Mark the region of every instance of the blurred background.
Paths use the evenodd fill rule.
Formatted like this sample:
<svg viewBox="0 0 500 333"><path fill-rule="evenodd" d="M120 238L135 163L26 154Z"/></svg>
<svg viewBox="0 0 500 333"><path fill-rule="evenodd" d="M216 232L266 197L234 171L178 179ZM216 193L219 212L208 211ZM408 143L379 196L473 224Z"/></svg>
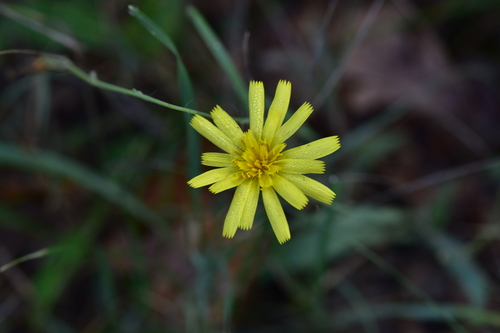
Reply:
<svg viewBox="0 0 500 333"><path fill-rule="evenodd" d="M244 0L226 1L138 0L134 2L119 0L2 1L0 15L0 332L412 332L500 332L500 12L500 1L436 0L312 1ZM290 148L329 135L340 135L342 148L326 159L326 174L312 177L332 188L338 195L332 206L312 202L301 212L284 203L293 239L279 246L260 203L253 228L227 240L221 236L223 222L234 191L213 196L206 188L193 190L185 182L204 169L199 164L201 151L218 151L186 125L191 116L140 99L142 95L208 113L217 103L235 117L247 116L246 95L249 80L263 80L268 98L272 97L279 78L292 81L291 113L307 100L316 108L308 123L288 143ZM101 81L122 87L137 98L99 88ZM38 52L63 55L73 62L52 63Z"/></svg>

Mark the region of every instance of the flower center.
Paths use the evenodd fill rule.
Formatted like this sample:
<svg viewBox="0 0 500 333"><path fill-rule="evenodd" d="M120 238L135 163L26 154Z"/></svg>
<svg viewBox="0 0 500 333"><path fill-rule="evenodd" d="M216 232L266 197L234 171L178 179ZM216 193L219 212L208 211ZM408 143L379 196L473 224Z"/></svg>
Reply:
<svg viewBox="0 0 500 333"><path fill-rule="evenodd" d="M278 172L280 168L277 163L281 155L281 151L285 148L285 144L281 144L277 145L271 149L268 143L264 140L259 142L253 135L250 130L246 132L241 140L245 149L242 153L234 152L238 156L232 161L241 169L240 177L258 179L262 188L272 186L272 180L270 176Z"/></svg>

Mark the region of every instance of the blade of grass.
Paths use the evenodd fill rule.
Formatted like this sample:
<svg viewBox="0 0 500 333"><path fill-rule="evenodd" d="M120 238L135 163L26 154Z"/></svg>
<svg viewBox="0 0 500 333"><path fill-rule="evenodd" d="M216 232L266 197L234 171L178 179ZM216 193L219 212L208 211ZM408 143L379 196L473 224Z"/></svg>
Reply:
<svg viewBox="0 0 500 333"><path fill-rule="evenodd" d="M357 241L372 246L400 239L404 239L408 231L408 218L405 211L398 208L367 205L343 205L339 202L331 207L325 207L312 214L308 212L296 213L295 218L302 223L298 223L305 229L295 236L294 241L286 245L286 250L279 254L279 260L291 271L314 271L316 265L322 265L317 261L322 261L326 270L332 261L340 259L352 250L351 241ZM321 256L318 250L322 250Z"/></svg>
<svg viewBox="0 0 500 333"><path fill-rule="evenodd" d="M315 37L314 45L313 50L313 57L309 66L309 70L308 79L309 86L313 86L314 72L321 56L326 42L327 29L331 23L334 11L339 1L337 0L330 0L324 15L320 26Z"/></svg>
<svg viewBox="0 0 500 333"><path fill-rule="evenodd" d="M235 305L236 297L234 289L235 289L231 281L232 281L230 272L227 260L220 260L221 272L222 275L225 279L225 287L223 301L223 327L224 331L231 331L231 324L233 316L235 309Z"/></svg>
<svg viewBox="0 0 500 333"><path fill-rule="evenodd" d="M127 238L129 241L129 245L125 253L128 258L130 258L133 272L130 277L128 285L128 289L138 312L138 321L144 320L147 312L146 309L147 304L144 302L148 299L148 295L152 289L151 283L152 278L148 271L148 265L151 265L148 256L144 250L144 237L140 227L135 223L129 219L127 219Z"/></svg>
<svg viewBox="0 0 500 333"><path fill-rule="evenodd" d="M170 51L172 52L176 59L178 74L178 82L181 94L181 100L184 105L191 104L196 105L191 81L187 70L184 64L176 46L169 36L156 24L136 7L129 4L128 9L130 14L134 17L159 41Z"/></svg>
<svg viewBox="0 0 500 333"><path fill-rule="evenodd" d="M434 251L438 259L447 270L464 292L471 304L478 307L482 307L486 304L488 297L489 284L485 273L466 250L465 246L455 239L441 232L429 230L423 234L423 237Z"/></svg>
<svg viewBox="0 0 500 333"><path fill-rule="evenodd" d="M42 34L52 40L70 49L78 54L82 54L83 49L83 45L74 38L66 34L62 33L44 25L39 22L27 17L22 15L5 5L0 4L0 14L21 24L29 28L38 33ZM40 13L36 13L40 16L43 15Z"/></svg>
<svg viewBox="0 0 500 333"><path fill-rule="evenodd" d="M359 308L358 311L371 311L373 316L380 320L391 318L402 318L418 320L433 321L442 321L443 317L442 314L446 314L449 317L455 317L475 326L487 326L500 328L500 313L486 310L470 306L466 306L450 304L435 304L438 311L431 309L426 304L402 303L388 303L386 304L378 304L374 307L367 307L366 310ZM331 320L332 326L339 330L357 324L359 319L357 311L349 310L337 311Z"/></svg>
<svg viewBox="0 0 500 333"><path fill-rule="evenodd" d="M486 223L481 227L481 231L477 233L473 240L467 245L467 251L471 254L477 254L481 251L486 248L487 245L496 240L500 240L500 189L498 189L496 195L495 199L488 217Z"/></svg>
<svg viewBox="0 0 500 333"><path fill-rule="evenodd" d="M134 17L156 38L175 55L176 59L182 61L175 45L169 36L155 23L148 17L140 11L138 7L129 4L128 9L129 14Z"/></svg>
<svg viewBox="0 0 500 333"><path fill-rule="evenodd" d="M295 73L298 77L306 77L308 74L308 70L307 66L304 66L304 54L310 54L309 45L302 37L302 33L297 30L292 18L287 13L286 3L280 3L279 1L259 0L256 3L260 8L270 25L275 35L278 39L282 47L283 53L282 61L286 63L284 66L291 72L287 75L294 76Z"/></svg>
<svg viewBox="0 0 500 333"><path fill-rule="evenodd" d="M94 251L93 251L96 258L97 273L95 297L98 301L98 311L101 310L106 313L106 318L115 318L118 308L118 301L114 273L111 266L112 264L109 260L105 251L102 247L95 247Z"/></svg>
<svg viewBox="0 0 500 333"><path fill-rule="evenodd" d="M43 141L44 137L47 132L49 124L51 113L51 87L50 76L45 73L39 73L33 77L33 84L35 92L34 127L34 136L39 140Z"/></svg>
<svg viewBox="0 0 500 333"><path fill-rule="evenodd" d="M89 211L86 218L81 221L81 225L77 230L73 230L63 235L56 245L52 247L53 249L53 255L48 258L37 273L34 279L35 293L33 314L30 318L35 326L41 327L45 327L51 319L50 315L55 304L75 272L89 259L88 255L92 248L95 238L98 234L100 229L104 224L103 222L109 212L109 207L98 200Z"/></svg>
<svg viewBox="0 0 500 333"><path fill-rule="evenodd" d="M464 333L469 331L459 323L455 317L451 314L442 310L429 295L415 285L404 275L378 255L360 242L353 240L351 243L352 248L371 261L377 266L396 279L400 284L404 286L417 297L423 300L424 304L431 310L440 315L443 321L447 323L454 331Z"/></svg>
<svg viewBox="0 0 500 333"><path fill-rule="evenodd" d="M37 237L42 238L46 237L50 232L41 224L36 221L26 217L27 216L22 215L13 207L5 203L0 205L0 225L2 228L6 228L33 236Z"/></svg>
<svg viewBox="0 0 500 333"><path fill-rule="evenodd" d="M322 106L330 95L344 73L348 65L353 54L359 47L365 38L367 33L372 25L384 2L384 0L374 0L357 34L334 72L330 76L317 95L314 99L312 104L317 108Z"/></svg>
<svg viewBox="0 0 500 333"><path fill-rule="evenodd" d="M20 100L25 98L26 94L29 90L32 79L31 77L23 77L4 86L0 94L0 101L2 108L0 111L0 117L2 120L2 125L5 126L5 118L8 114L9 110L17 103L21 104Z"/></svg>
<svg viewBox="0 0 500 333"><path fill-rule="evenodd" d="M134 17L156 38L173 53L176 59L178 74L178 83L181 94L181 101L184 106L191 104L197 109L192 84L188 72L174 43L168 35L157 25L136 7L129 5L128 8L130 14ZM201 173L200 155L201 157L200 137L189 124L191 117L186 114L184 119L185 123L187 136L188 176L192 178ZM189 189L192 200L195 206L200 208L201 200L201 192L190 187Z"/></svg>
<svg viewBox="0 0 500 333"><path fill-rule="evenodd" d="M106 178L91 171L74 161L70 160L52 152L39 151L29 152L15 146L3 143L0 143L0 163L6 165L12 166L29 171L40 172L72 181L112 202L131 215L154 226L165 224L164 220L158 215L146 206L133 195L118 185L110 181Z"/></svg>
<svg viewBox="0 0 500 333"><path fill-rule="evenodd" d="M457 196L459 195L460 191L459 192L460 187L459 186L461 182L457 180L458 181L451 181L443 184L435 189L436 191L432 196L429 201L429 216L432 222L431 226L437 230L444 230L447 224L451 222L451 218L453 215L453 209L455 208Z"/></svg>
<svg viewBox="0 0 500 333"><path fill-rule="evenodd" d="M48 247L43 249L39 250L26 255L16 259L10 262L5 264L0 267L0 273L2 273L11 268L21 263L31 260L40 258L45 256L49 254L51 251Z"/></svg>
<svg viewBox="0 0 500 333"><path fill-rule="evenodd" d="M431 248L442 265L455 280L460 287L471 304L477 307L484 307L488 301L489 280L486 274L480 265L475 261L473 256L467 249L466 245L461 242L457 239L445 233L443 228L439 229L436 226L444 226L444 219L448 219L451 213L448 207L456 203L454 200L454 192L444 191L433 199L430 207L417 214L418 223L416 224L417 230L423 242ZM440 215L432 214L432 208L445 212ZM456 186L449 186L449 188L456 190Z"/></svg>
<svg viewBox="0 0 500 333"><path fill-rule="evenodd" d="M358 289L346 278L336 289L337 291L344 296L344 297L350 304L354 313L357 315L359 321L361 321L365 331L375 333L379 332L373 313L372 308Z"/></svg>
<svg viewBox="0 0 500 333"><path fill-rule="evenodd" d="M229 55L219 39L211 28L198 10L192 6L188 6L187 11L188 17L190 18L196 29L222 69L229 79L230 80L237 95L240 99L242 104L246 107L248 104L246 85Z"/></svg>

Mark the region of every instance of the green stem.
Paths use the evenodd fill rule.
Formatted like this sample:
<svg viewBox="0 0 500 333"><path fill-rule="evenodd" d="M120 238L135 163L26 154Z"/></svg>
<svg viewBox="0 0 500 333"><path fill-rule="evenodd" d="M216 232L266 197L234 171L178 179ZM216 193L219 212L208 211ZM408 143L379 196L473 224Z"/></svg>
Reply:
<svg viewBox="0 0 500 333"><path fill-rule="evenodd" d="M131 90L111 84L101 81L93 74L96 72L93 72L89 75L71 63L69 63L67 69L71 73L76 76L93 86L103 89L112 91L136 97L147 101L153 103L175 110L197 115L199 115L210 118L210 114L187 108L168 103L149 96L144 94L140 91L133 89Z"/></svg>
<svg viewBox="0 0 500 333"><path fill-rule="evenodd" d="M5 51L0 51L0 55L11 54L32 54L39 55L43 63L41 65L46 67L47 70L63 71L67 71L91 85L103 89L108 90L135 97L170 109L195 115L199 115L207 118L211 118L210 114L192 109L171 104L149 96L144 94L140 91L133 89L129 89L121 87L108 83L99 80L94 72L88 74L73 64L70 60L63 56L35 51L27 50L9 50ZM234 117L233 119L241 124L245 124L249 122L249 119L245 117Z"/></svg>

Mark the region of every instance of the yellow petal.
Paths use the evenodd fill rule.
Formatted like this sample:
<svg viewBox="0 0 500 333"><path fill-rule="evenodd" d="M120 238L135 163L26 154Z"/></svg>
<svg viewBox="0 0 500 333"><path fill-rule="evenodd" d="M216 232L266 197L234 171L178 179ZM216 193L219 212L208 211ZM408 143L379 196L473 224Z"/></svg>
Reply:
<svg viewBox="0 0 500 333"><path fill-rule="evenodd" d="M335 193L330 189L321 183L314 180L306 176L294 174L282 173L282 177L286 179L295 185L299 189L308 196L313 198L319 201L324 203L331 204L335 197Z"/></svg>
<svg viewBox="0 0 500 333"><path fill-rule="evenodd" d="M203 153L201 158L202 160L201 162L203 165L215 167L230 167L235 165L232 161L235 157L232 155L224 153L209 152L207 153Z"/></svg>
<svg viewBox="0 0 500 333"><path fill-rule="evenodd" d="M249 154L248 149L256 150L260 149L260 145L259 142L253 134L252 130L249 130L244 133L245 138L244 140L246 143L247 144L246 149Z"/></svg>
<svg viewBox="0 0 500 333"><path fill-rule="evenodd" d="M240 223L244 209L249 197L251 186L252 188L252 180L247 180L238 186L236 190L224 223L223 232L223 236L229 238L233 237Z"/></svg>
<svg viewBox="0 0 500 333"><path fill-rule="evenodd" d="M278 84L274 98L272 103L269 109L269 113L265 122L263 132L262 139L266 139L268 143L271 143L275 134L277 130L282 124L289 106L290 99L291 93L291 83L287 81L280 80Z"/></svg>
<svg viewBox="0 0 500 333"><path fill-rule="evenodd" d="M315 159L323 157L332 153L339 149L340 145L338 136L332 136L330 137L326 137L298 147L287 150L282 153L282 159Z"/></svg>
<svg viewBox="0 0 500 333"><path fill-rule="evenodd" d="M250 124L250 128L254 134L255 137L260 140L262 133L264 119L265 105L265 99L264 86L262 82L255 81L251 81L249 87L249 104Z"/></svg>
<svg viewBox="0 0 500 333"><path fill-rule="evenodd" d="M250 191L248 197L243 213L243 214L238 227L244 230L248 230L252 227L258 202L260 191L259 183L257 181L253 180L251 183Z"/></svg>
<svg viewBox="0 0 500 333"><path fill-rule="evenodd" d="M311 159L281 159L278 161L278 165L281 169L284 172L296 174L303 174L312 173L321 174L325 172L325 164L323 161Z"/></svg>
<svg viewBox="0 0 500 333"><path fill-rule="evenodd" d="M191 126L198 132L210 141L215 145L221 149L229 153L235 151L239 150L239 149L226 134L205 118L198 115L195 115L191 120Z"/></svg>
<svg viewBox="0 0 500 333"><path fill-rule="evenodd" d="M292 136L303 124L307 119L313 111L313 107L307 101L295 112L289 120L278 129L274 137L272 142L271 147L275 146L277 144L285 142L288 138Z"/></svg>
<svg viewBox="0 0 500 333"><path fill-rule="evenodd" d="M279 114L281 118L280 124L285 117L289 105L291 93L291 82L283 80L280 80L278 83L273 101L272 102L270 108L275 109Z"/></svg>
<svg viewBox="0 0 500 333"><path fill-rule="evenodd" d="M209 189L212 193L216 194L226 190L229 189L233 188L240 185L246 179L237 175L239 174L234 174L213 184L213 185L209 187Z"/></svg>
<svg viewBox="0 0 500 333"><path fill-rule="evenodd" d="M227 167L225 168L220 168L211 170L199 175L188 181L189 185L195 188L197 188L212 184L219 181L224 179L231 175L236 173L240 170L236 167Z"/></svg>
<svg viewBox="0 0 500 333"><path fill-rule="evenodd" d="M269 188L262 189L263 200L265 209L271 224L273 230L280 244L284 243L291 238L289 227L282 207L280 202L273 188L269 186Z"/></svg>
<svg viewBox="0 0 500 333"><path fill-rule="evenodd" d="M268 173L263 173L258 179L260 187L265 188L267 188L273 185L273 181L271 177Z"/></svg>
<svg viewBox="0 0 500 333"><path fill-rule="evenodd" d="M307 197L305 196L303 192L292 183L286 179L277 175L273 175L273 187L276 191L282 197L294 207L299 210L303 209L307 205L308 201Z"/></svg>
<svg viewBox="0 0 500 333"><path fill-rule="evenodd" d="M243 132L240 127L228 113L223 110L220 106L216 106L212 111L211 114L214 121L217 126L222 132L226 134L229 139L231 139L234 144L243 150L244 146L241 140L243 137Z"/></svg>

